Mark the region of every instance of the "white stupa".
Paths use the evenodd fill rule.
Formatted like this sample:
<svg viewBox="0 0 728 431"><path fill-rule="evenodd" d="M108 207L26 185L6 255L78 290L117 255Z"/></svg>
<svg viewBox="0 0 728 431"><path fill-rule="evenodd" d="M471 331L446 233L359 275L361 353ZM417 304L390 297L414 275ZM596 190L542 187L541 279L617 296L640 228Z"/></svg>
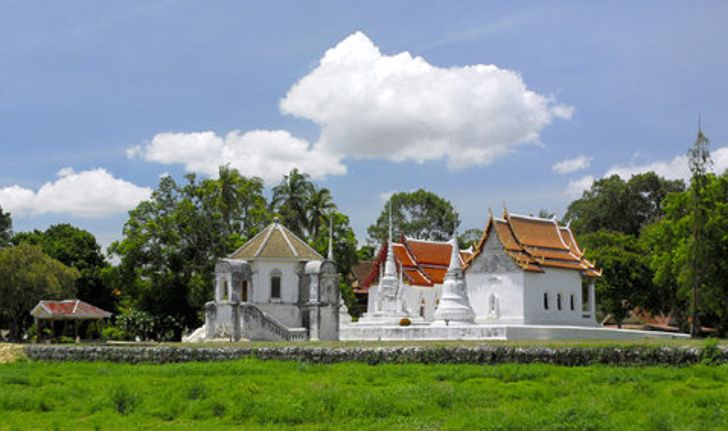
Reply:
<svg viewBox="0 0 728 431"><path fill-rule="evenodd" d="M469 301L465 279L459 257L459 248L456 237L450 240L451 246L451 255L450 264L443 283L443 291L442 296L434 314L434 320L432 324L438 326L460 325L464 324L469 325L475 323L475 314L471 306Z"/></svg>

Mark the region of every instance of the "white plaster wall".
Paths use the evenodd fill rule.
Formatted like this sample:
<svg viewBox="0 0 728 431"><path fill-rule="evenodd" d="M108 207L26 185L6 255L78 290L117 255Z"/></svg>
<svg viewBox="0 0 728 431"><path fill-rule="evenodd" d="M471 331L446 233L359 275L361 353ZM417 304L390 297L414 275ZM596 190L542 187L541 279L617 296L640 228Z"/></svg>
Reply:
<svg viewBox="0 0 728 431"><path fill-rule="evenodd" d="M554 268L545 268L545 273L525 272L525 306L526 324L549 324L595 326L594 320L583 318L582 281L579 271ZM560 292L562 299L562 309L558 311L557 302L557 296ZM544 293L548 294L549 307L547 311L544 307ZM571 311L570 304L570 295L574 295L575 309Z"/></svg>
<svg viewBox="0 0 728 431"><path fill-rule="evenodd" d="M481 253L474 259L466 270L465 275L470 303L476 315L476 323L522 324L525 320L524 291L524 271L513 262L512 258L505 253L503 247L494 231L491 231ZM491 295L494 295L494 310L491 310Z"/></svg>
<svg viewBox="0 0 728 431"><path fill-rule="evenodd" d="M301 263L296 261L268 259L258 259L251 262L253 272L251 278L252 302L269 315L289 327L300 327L302 323L301 312L298 305L299 297L299 277L298 273ZM281 273L281 299L271 299L270 295L271 287L271 274L276 269Z"/></svg>
<svg viewBox="0 0 728 431"><path fill-rule="evenodd" d="M437 301L441 296L442 292L442 285L438 284L432 287L411 286L405 283L404 287L403 296L407 307L414 316L419 316L421 303L424 301L425 311L423 318L428 321L433 320Z"/></svg>

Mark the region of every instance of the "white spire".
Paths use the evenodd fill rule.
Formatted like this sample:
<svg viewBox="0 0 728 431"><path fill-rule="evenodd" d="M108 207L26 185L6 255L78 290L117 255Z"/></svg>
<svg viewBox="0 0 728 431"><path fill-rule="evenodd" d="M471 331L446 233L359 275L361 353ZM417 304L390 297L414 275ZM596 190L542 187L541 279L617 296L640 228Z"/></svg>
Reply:
<svg viewBox="0 0 728 431"><path fill-rule="evenodd" d="M329 232L329 237L328 252L327 259L333 262L333 211L331 211L329 217L330 221Z"/></svg>
<svg viewBox="0 0 728 431"><path fill-rule="evenodd" d="M388 208L389 212L388 225L388 242L390 242L391 244L392 238L392 201L391 197L389 203Z"/></svg>
<svg viewBox="0 0 728 431"><path fill-rule="evenodd" d="M389 216L388 239L388 245L387 254L384 272L384 276L395 276L396 272L396 265L394 259L393 247L392 242L392 203L390 198L389 207Z"/></svg>
<svg viewBox="0 0 728 431"><path fill-rule="evenodd" d="M468 296L466 283L460 261L459 248L455 235L450 241L452 252L449 267L444 279L441 299L434 314L434 325L447 325L452 322L458 324L473 324L475 315L470 305Z"/></svg>

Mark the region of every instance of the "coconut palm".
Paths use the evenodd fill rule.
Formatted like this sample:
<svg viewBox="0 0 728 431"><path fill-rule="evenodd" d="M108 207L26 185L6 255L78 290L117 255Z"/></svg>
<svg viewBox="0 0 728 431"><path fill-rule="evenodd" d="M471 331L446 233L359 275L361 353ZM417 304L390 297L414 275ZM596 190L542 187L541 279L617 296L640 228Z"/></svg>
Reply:
<svg viewBox="0 0 728 431"><path fill-rule="evenodd" d="M307 210L307 203L315 188L308 174L302 173L295 167L287 176L286 174L280 184L273 188L273 197L271 203L272 210L280 215L282 221L288 228L299 236L303 236L305 230L308 226Z"/></svg>
<svg viewBox="0 0 728 431"><path fill-rule="evenodd" d="M329 190L326 188L314 188L308 198L306 209L307 211L307 227L310 238L317 238L319 234L321 227L328 224L328 218L332 210L336 208Z"/></svg>

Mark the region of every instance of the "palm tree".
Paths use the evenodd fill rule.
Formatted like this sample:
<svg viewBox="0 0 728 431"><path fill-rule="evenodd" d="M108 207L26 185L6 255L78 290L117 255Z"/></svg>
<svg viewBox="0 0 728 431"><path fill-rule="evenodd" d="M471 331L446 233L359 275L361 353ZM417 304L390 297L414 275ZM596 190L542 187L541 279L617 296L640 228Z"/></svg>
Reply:
<svg viewBox="0 0 728 431"><path fill-rule="evenodd" d="M329 190L326 188L318 188L320 189L314 188L309 197L306 208L307 212L307 227L310 238L317 238L319 234L321 226L326 224L331 211L336 208Z"/></svg>
<svg viewBox="0 0 728 431"><path fill-rule="evenodd" d="M238 203L240 199L240 183L242 179L239 173L236 169L232 169L227 165L219 166L219 172L217 182L217 191L215 199L215 203L221 214L223 219L225 232L224 232L226 238L233 230L232 222L236 215L239 206Z"/></svg>
<svg viewBox="0 0 728 431"><path fill-rule="evenodd" d="M309 175L301 172L295 167L289 174L285 176L279 185L273 188L273 197L271 202L271 206L274 212L278 212L281 217L284 224L291 230L298 235L303 236L305 228L308 226L306 210L308 201L315 188L309 179Z"/></svg>

